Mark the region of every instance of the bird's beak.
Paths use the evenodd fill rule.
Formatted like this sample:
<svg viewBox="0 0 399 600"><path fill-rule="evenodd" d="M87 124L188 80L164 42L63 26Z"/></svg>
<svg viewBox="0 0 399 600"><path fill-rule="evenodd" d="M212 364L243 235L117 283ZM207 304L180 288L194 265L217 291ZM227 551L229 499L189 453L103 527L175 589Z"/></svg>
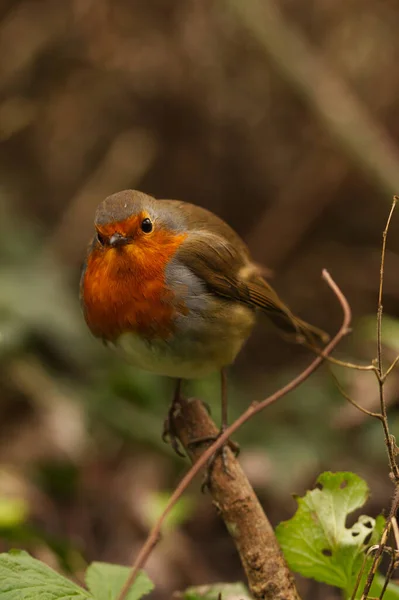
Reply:
<svg viewBox="0 0 399 600"><path fill-rule="evenodd" d="M129 243L130 239L126 237L121 234L116 232L109 239L109 245L112 247L120 247Z"/></svg>

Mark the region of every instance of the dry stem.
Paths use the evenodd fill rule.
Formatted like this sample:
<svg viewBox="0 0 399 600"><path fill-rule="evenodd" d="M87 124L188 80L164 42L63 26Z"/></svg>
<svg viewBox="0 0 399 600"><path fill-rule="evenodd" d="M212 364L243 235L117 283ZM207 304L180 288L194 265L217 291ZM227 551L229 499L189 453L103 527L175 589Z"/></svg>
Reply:
<svg viewBox="0 0 399 600"><path fill-rule="evenodd" d="M397 450L395 438L390 433L384 393L384 384L388 373L392 370L393 366L391 366L384 375L383 366L382 335L383 297L383 292L384 274L387 236L391 220L398 198L394 196L392 205L383 234L380 271L377 316L377 363L376 374L379 388L380 404L380 419L382 423L384 432L392 478L396 486L394 497L392 501L389 517L385 526L382 538L387 537L391 527L392 520L396 515L399 505L399 471L396 459ZM366 600L368 595L380 562L385 546L385 542L381 541L378 549L374 557L372 564L361 599Z"/></svg>
<svg viewBox="0 0 399 600"><path fill-rule="evenodd" d="M399 470L396 461L396 444L392 438L389 429L384 392L384 383L386 378L383 369L382 334L382 326L383 304L382 305L385 260L386 250L386 241L391 219L397 202L397 198L395 195L383 234L380 271L380 278L378 298L377 321L377 368L376 373L379 387L381 419L383 427L388 453L391 472L397 485L399 481Z"/></svg>
<svg viewBox="0 0 399 600"><path fill-rule="evenodd" d="M372 412L365 409L353 400L342 388L333 374L340 393L359 410L371 417L377 418L382 423L391 473L391 477L395 484L395 493L391 505L390 512L380 542L375 552L374 557L361 598L361 600L367 600L369 593L383 553L387 549L386 542L399 507L399 470L396 458L398 451L395 438L390 432L384 390L384 385L388 376L399 361L398 356L384 373L382 344L383 290L387 235L395 207L399 198L394 195L392 204L383 234L382 244L376 325L377 329L377 358L367 368L339 361L342 366L356 369L360 368L373 371L377 379L379 391L380 409L379 413ZM388 582L398 564L393 554L392 559L380 597L382 598L387 588ZM356 597L363 570L363 566L352 594L352 600Z"/></svg>
<svg viewBox="0 0 399 600"><path fill-rule="evenodd" d="M294 579L286 563L272 528L249 482L237 460L229 448L226 449L229 473L225 473L219 456L215 461L213 470L211 491L213 503L224 522L235 544L245 571L252 596L256 599L291 600L299 600ZM192 461L198 460L204 450L202 446L190 447L190 442L203 436L216 435L218 430L200 400L184 402L174 422L179 438L189 454Z"/></svg>

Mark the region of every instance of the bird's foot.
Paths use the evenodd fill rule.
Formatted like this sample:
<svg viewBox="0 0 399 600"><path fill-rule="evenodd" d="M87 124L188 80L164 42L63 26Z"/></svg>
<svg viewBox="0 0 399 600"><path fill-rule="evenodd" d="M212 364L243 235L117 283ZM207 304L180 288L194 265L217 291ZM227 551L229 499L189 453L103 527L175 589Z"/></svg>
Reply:
<svg viewBox="0 0 399 600"><path fill-rule="evenodd" d="M206 489L210 490L212 482L212 475L215 465L216 460L220 455L223 472L228 476L232 478L233 476L228 466L228 460L227 447L229 447L235 456L238 456L240 449L239 445L231 440L227 440L223 446L215 451L208 461L204 478L201 487L202 492L206 492ZM212 445L224 432L226 427L222 427L218 434L213 436L205 436L192 440L189 444L189 448L194 448L203 444Z"/></svg>
<svg viewBox="0 0 399 600"><path fill-rule="evenodd" d="M185 456L181 449L181 444L180 444L175 425L175 417L180 409L180 405L178 400L174 400L171 405L168 412L167 416L164 422L162 435L162 439L165 443L169 443L177 455L184 458Z"/></svg>
<svg viewBox="0 0 399 600"><path fill-rule="evenodd" d="M181 397L176 397L171 404L166 418L164 422L162 436L163 441L170 444L177 455L184 458L185 456L181 449L181 444L178 437L175 425L175 418L180 410L180 405L179 400ZM209 414L211 414L211 410L209 404L201 400L202 403ZM214 438L201 438L200 443L204 443L216 439L216 435Z"/></svg>

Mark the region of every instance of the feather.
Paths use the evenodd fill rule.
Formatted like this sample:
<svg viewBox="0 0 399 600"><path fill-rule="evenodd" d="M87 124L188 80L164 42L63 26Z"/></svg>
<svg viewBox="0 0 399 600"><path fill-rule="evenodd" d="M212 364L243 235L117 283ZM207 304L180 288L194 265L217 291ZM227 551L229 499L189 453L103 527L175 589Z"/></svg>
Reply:
<svg viewBox="0 0 399 600"><path fill-rule="evenodd" d="M239 244L231 243L224 237L210 232L208 227L207 232L201 231L192 231L177 252L175 259L183 263L204 282L210 292L260 310L265 313L275 326L285 333L293 335L300 340L304 339L312 345L318 340L325 342L328 338L327 334L321 330L296 317L280 299L275 291L261 276L257 267L250 261L249 254L243 242L239 238Z"/></svg>

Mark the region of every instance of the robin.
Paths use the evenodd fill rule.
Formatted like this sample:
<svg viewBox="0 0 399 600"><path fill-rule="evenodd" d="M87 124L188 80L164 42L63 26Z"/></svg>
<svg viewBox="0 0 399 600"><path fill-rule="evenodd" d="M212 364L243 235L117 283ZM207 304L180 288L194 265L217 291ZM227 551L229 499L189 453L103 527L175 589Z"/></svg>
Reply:
<svg viewBox="0 0 399 600"><path fill-rule="evenodd" d="M325 340L327 336L323 332L294 316L264 279L258 266L254 263L244 242L223 220L204 208L177 200L157 200L139 191L125 190L108 197L98 206L95 216L95 234L90 244L81 279L81 298L85 319L91 332L108 344L121 349L129 360L138 367L158 374L175 378L177 383L164 434L168 433L174 449L179 453L178 443L173 430L173 413L181 395L182 380L202 377L217 370L221 372L222 432L227 427L227 392L226 369L235 359L254 326L258 312L265 313L278 328L298 339L314 343L315 339Z"/></svg>

